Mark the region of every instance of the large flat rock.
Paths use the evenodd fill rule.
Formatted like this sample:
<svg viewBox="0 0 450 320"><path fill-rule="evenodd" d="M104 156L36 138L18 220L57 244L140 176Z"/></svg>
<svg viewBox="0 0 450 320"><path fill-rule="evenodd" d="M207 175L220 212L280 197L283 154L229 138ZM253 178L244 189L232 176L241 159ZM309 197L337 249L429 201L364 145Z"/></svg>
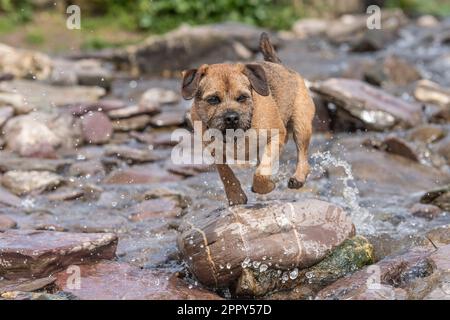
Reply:
<svg viewBox="0 0 450 320"><path fill-rule="evenodd" d="M338 78L332 78L325 81L318 83L312 85L311 89L318 93L328 101L333 103L342 111L363 124L366 128L376 130L386 130L397 126L404 127L412 127L419 124L422 118L421 105L408 102L389 94L384 91L359 80Z"/></svg>
<svg viewBox="0 0 450 320"><path fill-rule="evenodd" d="M13 279L23 277L39 277L46 276L56 271L59 271L70 265L75 264L85 263L102 259L111 259L115 256L115 252L118 240L116 235L109 233L72 233L48 231L20 230L8 230L0 234L0 277L4 277L8 279Z"/></svg>

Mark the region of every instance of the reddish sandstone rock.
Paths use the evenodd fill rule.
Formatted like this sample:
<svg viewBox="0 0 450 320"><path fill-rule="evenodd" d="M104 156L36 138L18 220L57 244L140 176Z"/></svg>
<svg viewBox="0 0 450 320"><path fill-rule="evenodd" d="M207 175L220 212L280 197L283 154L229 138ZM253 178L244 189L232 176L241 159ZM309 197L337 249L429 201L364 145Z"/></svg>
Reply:
<svg viewBox="0 0 450 320"><path fill-rule="evenodd" d="M185 123L185 116L186 112L181 110L177 111L171 111L163 112L153 117L152 118L150 123L154 126L157 127L177 126L181 125Z"/></svg>
<svg viewBox="0 0 450 320"><path fill-rule="evenodd" d="M178 245L183 257L192 273L205 285L213 287L228 287L233 285L242 273L244 262L249 261L261 264L264 262L268 267L286 271L295 268L307 268L317 263L326 257L331 251L353 235L355 231L351 220L342 209L330 203L313 199L296 202L270 202L253 205L231 207L227 209L203 213L197 213L193 216L186 216L183 224L179 229L181 233L178 239Z"/></svg>
<svg viewBox="0 0 450 320"><path fill-rule="evenodd" d="M111 137L113 132L113 128L110 120L104 113L100 112L90 112L83 116L81 124L83 140L84 139L86 143L97 144L105 143L109 141Z"/></svg>
<svg viewBox="0 0 450 320"><path fill-rule="evenodd" d="M142 221L147 219L162 218L173 218L180 215L182 211L182 208L178 206L178 202L174 199L166 198L162 198L160 199L154 199L146 200L142 202L130 209L129 218L132 221L137 222Z"/></svg>
<svg viewBox="0 0 450 320"><path fill-rule="evenodd" d="M83 265L80 270L81 280L79 288L68 285L68 278L72 273L62 272L58 274L56 284L60 289L73 294L80 299L85 300L146 300L165 299L170 300L187 299L194 300L198 299L207 300L211 300L222 299L217 295L200 288L194 285L189 285L173 273L162 270L150 270L138 268L125 263L113 262L101 262L101 263L90 265Z"/></svg>
<svg viewBox="0 0 450 320"><path fill-rule="evenodd" d="M364 300L371 299L392 300L396 299L403 300L407 298L406 291L392 286L393 283L400 285L399 281L411 279L415 277L420 277L433 271L427 262L428 257L431 253L430 249L426 248L417 248L402 255L386 258L355 273L338 280L318 293L316 299Z"/></svg>
<svg viewBox="0 0 450 320"><path fill-rule="evenodd" d="M41 277L49 275L54 272L62 270L69 265L76 264L85 263L102 259L111 259L115 256L115 252L118 240L116 235L109 233L71 233L51 231L15 230L8 230L0 234L0 277L4 277L8 279L16 279L22 277Z"/></svg>
<svg viewBox="0 0 450 320"><path fill-rule="evenodd" d="M6 215L0 214L0 232L2 232L8 229L10 229L15 228L17 224L16 221L15 221Z"/></svg>
<svg viewBox="0 0 450 320"><path fill-rule="evenodd" d="M170 173L164 170L158 166L153 166L142 165L138 166L134 166L129 168L119 169L113 172L104 179L104 183L109 184L144 184L151 183L170 182L179 180L183 179L181 177Z"/></svg>
<svg viewBox="0 0 450 320"><path fill-rule="evenodd" d="M20 206L21 200L20 198L13 194L8 191L0 186L0 204L4 204L8 206L15 207L16 207Z"/></svg>

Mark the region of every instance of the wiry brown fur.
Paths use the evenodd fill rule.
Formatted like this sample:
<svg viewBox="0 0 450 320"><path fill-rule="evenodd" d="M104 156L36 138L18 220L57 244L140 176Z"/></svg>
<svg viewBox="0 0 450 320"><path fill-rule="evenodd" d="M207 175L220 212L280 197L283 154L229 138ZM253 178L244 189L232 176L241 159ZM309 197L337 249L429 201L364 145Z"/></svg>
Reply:
<svg viewBox="0 0 450 320"><path fill-rule="evenodd" d="M292 128L294 140L298 149L296 171L290 179L287 187L297 189L302 187L309 172L308 157L308 150L312 129L312 121L315 111L315 107L302 78L299 74L282 65L266 34L262 34L260 44L263 55L266 61L252 64L223 64L203 65L198 69L189 70L183 73L183 97L188 99L194 98L191 113L192 121L200 120L203 124L203 129L214 128L224 131L227 127L223 119L227 112L236 112L239 116L239 122L236 128L246 129L277 129L280 153L287 139L287 127ZM252 191L262 194L271 192L275 186L270 175L265 174L264 168L273 166L273 154L270 143L268 143L254 175ZM241 187L240 183L228 165L224 164L216 164L217 168L225 187L226 194L230 204L243 204L247 202L247 198ZM221 102L213 106L205 100L212 95L219 97ZM237 101L238 97L246 94L249 98L242 102Z"/></svg>

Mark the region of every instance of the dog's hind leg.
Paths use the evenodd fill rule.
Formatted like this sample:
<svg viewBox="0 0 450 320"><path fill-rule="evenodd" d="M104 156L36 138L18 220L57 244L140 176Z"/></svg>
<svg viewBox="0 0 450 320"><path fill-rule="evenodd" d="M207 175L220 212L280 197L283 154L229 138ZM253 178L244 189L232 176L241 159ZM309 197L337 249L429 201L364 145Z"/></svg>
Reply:
<svg viewBox="0 0 450 320"><path fill-rule="evenodd" d="M295 173L289 180L288 187L292 189L298 189L303 186L309 173L308 150L312 133L312 122L315 111L315 107L313 101L307 93L307 90L302 79L299 79L299 85L301 89L297 95L293 107L293 111L291 120L294 140L297 148L297 160Z"/></svg>

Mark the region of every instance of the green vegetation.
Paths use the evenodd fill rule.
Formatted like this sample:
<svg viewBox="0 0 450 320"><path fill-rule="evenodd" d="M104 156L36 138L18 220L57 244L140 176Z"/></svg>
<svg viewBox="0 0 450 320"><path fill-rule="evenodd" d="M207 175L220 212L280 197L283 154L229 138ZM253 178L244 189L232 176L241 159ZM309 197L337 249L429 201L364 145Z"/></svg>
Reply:
<svg viewBox="0 0 450 320"><path fill-rule="evenodd" d="M430 14L438 16L450 16L450 1L446 0L426 0L428 1L420 0L387 0L387 7L397 7L402 9L406 12L412 14Z"/></svg>
<svg viewBox="0 0 450 320"><path fill-rule="evenodd" d="M138 42L149 35L163 33L173 29L182 24L198 25L228 21L241 22L277 30L290 29L293 23L300 18L313 16L326 17L334 16L339 9L334 0L145 0L71 0L66 2L79 5L81 9L81 30L69 30L65 28L66 8L63 1L55 1L53 8L43 10L33 7L33 0L0 0L0 39L6 39L14 45L21 46L42 47L49 50L86 49L100 49L108 47L116 47ZM427 13L441 16L450 14L450 0L386 0L387 7L399 7L409 14L420 14Z"/></svg>
<svg viewBox="0 0 450 320"><path fill-rule="evenodd" d="M18 23L29 22L32 17L32 8L31 4L29 0L0 0L0 11L6 14L10 23Z"/></svg>
<svg viewBox="0 0 450 320"><path fill-rule="evenodd" d="M26 42L32 45L40 45L45 43L45 38L43 34L38 30L34 31L31 31L26 34L25 38Z"/></svg>

